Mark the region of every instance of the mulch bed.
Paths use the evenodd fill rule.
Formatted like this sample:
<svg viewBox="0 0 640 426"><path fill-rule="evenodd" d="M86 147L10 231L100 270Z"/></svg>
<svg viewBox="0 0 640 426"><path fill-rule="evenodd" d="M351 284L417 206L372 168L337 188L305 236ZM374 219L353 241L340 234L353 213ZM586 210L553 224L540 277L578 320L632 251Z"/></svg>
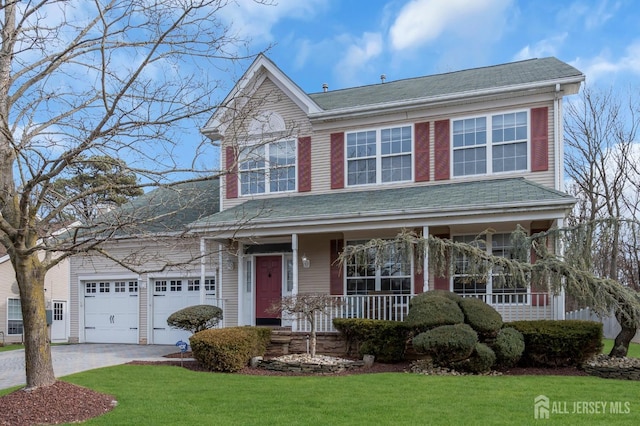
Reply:
<svg viewBox="0 0 640 426"><path fill-rule="evenodd" d="M54 385L27 391L22 389L4 396L0 397L0 426L22 426L35 425L70 423L81 422L101 415L113 409L117 404L115 397L99 393L90 389L61 381L57 381ZM558 368L554 369L534 368L512 368L500 372L505 375L544 375L585 376L586 372L573 368ZM203 372L207 371L191 358L191 353L181 354L177 353L165 356L171 360L165 361L135 361L128 364L136 365L171 365ZM410 372L410 362L404 362L395 364L374 363L370 368L350 369L333 375L367 374L389 372ZM235 374L270 376L280 376L311 375L308 373L301 373L272 371L260 368L246 367Z"/></svg>

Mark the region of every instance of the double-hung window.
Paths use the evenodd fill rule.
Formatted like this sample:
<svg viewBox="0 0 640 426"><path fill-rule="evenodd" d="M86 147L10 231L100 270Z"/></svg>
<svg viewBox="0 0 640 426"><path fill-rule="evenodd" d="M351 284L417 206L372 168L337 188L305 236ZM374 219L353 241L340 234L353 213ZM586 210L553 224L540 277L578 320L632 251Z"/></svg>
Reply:
<svg viewBox="0 0 640 426"><path fill-rule="evenodd" d="M370 294L376 292L383 292L397 294L411 294L411 256L401 245L387 246L387 249L381 254L382 260L376 264L376 252L372 248L363 259L359 256L346 265L346 291L346 295ZM348 243L352 245L363 244L367 241L352 241Z"/></svg>
<svg viewBox="0 0 640 426"><path fill-rule="evenodd" d="M454 292L463 295L482 298L488 303L499 304L527 303L527 294L528 290L526 286L514 286L510 276L503 274L496 266L486 276L475 276L470 273L470 265L471 259L464 255L458 255L454 260L454 273L452 281L452 288ZM513 258L513 252L510 240L510 233L487 235L486 241L479 240L474 236L470 235L454 236L453 241L469 244L484 250L489 254L500 257ZM491 298L487 298L490 293Z"/></svg>
<svg viewBox="0 0 640 426"><path fill-rule="evenodd" d="M239 172L241 195L263 194L292 191L296 190L296 140L285 140L261 145L248 146L241 151L239 159Z"/></svg>
<svg viewBox="0 0 640 426"><path fill-rule="evenodd" d="M454 120L452 124L453 171L453 176L464 176L505 172L522 171L528 169L528 144L529 136L528 115L526 111L517 112Z"/></svg>
<svg viewBox="0 0 640 426"><path fill-rule="evenodd" d="M402 127L386 128L374 130L346 133L347 184L351 186L356 185L375 184L404 181L410 181L412 177L412 126L403 126Z"/></svg>
<svg viewBox="0 0 640 426"><path fill-rule="evenodd" d="M23 320L22 316L20 299L10 298L12 299L8 299L8 311L7 315L8 323L8 335L16 335L23 334Z"/></svg>

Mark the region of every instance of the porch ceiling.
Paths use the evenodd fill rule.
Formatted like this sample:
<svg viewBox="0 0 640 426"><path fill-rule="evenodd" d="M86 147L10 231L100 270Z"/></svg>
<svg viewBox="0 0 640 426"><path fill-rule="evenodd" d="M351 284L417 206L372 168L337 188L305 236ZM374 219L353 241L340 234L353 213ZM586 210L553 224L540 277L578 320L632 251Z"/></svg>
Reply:
<svg viewBox="0 0 640 426"><path fill-rule="evenodd" d="M522 178L499 179L386 189L378 189L363 191L344 191L313 195L291 195L284 197L251 199L237 206L191 223L190 228L197 232L213 231L222 234L230 233L234 235L245 234L259 235L266 229L298 228L301 232L318 226L342 224L346 226L365 223L371 224L385 222L408 226L403 221L419 220L424 226L437 219L467 218L484 216L485 221L496 215L529 215L531 219L551 219L563 216L565 210L573 206L575 199L568 195Z"/></svg>

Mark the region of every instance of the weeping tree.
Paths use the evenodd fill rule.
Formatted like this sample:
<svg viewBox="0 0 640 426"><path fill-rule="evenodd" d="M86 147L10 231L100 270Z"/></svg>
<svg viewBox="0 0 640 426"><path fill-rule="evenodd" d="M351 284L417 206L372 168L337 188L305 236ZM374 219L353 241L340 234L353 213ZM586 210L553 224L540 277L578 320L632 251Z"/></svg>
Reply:
<svg viewBox="0 0 640 426"><path fill-rule="evenodd" d="M490 275L504 285L514 287L533 286L557 295L563 290L600 316L607 316L613 311L624 322L636 326L640 325L640 297L636 291L607 276L598 275L591 261L598 254L593 252L594 246L584 236L592 232L590 227L599 227L602 233L611 227L620 227L632 222L634 231L639 229L637 222L608 220L568 228L554 229L529 236L523 228L518 227L511 235L512 257L502 257L488 254L481 244L457 242L432 236L423 237L411 231L404 231L392 240L375 239L362 244L345 247L339 258L341 264L367 261L373 255L377 267L382 267L390 253L397 253L399 248L407 253L414 253L417 269L422 267L424 253L428 252L429 268L436 276L446 276L454 273L454 259L464 256L468 262L466 272L472 279L486 280ZM617 338L610 356L626 356L629 342L618 342ZM553 248L561 244L568 248L562 252ZM481 233L477 238L477 243L482 243L484 237ZM531 262L532 252L536 261Z"/></svg>
<svg viewBox="0 0 640 426"><path fill-rule="evenodd" d="M182 179L214 179L210 159L199 169L196 154L207 147L202 142L191 147L195 157L182 163L176 161L176 153L185 153L184 134L201 127L215 109L224 108L219 101L220 88L238 61L252 57L244 40L237 38L223 19L225 7L233 7L235 3L224 0L96 0L92 1L54 0L26 1L0 0L0 18L2 22L0 53L0 242L6 249L14 269L19 290L24 328L26 381L28 389L51 385L55 382L45 316L44 279L46 272L71 255L95 250L129 219L111 217L108 223L96 224L92 219L65 234L60 234L60 227L68 223L68 211L100 194L120 193L142 187L156 187ZM61 197L55 181L69 177L75 166L95 156L126 159L128 164L121 172L135 174L142 183L109 180L77 188Z"/></svg>

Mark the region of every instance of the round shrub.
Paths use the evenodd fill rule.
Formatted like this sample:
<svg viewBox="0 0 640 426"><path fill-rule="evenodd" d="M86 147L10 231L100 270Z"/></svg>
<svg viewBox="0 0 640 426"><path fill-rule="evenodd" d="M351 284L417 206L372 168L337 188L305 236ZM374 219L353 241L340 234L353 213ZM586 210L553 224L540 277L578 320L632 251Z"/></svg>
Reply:
<svg viewBox="0 0 640 426"><path fill-rule="evenodd" d="M407 325L420 331L424 331L438 326L458 324L464 322L464 316L460 308L457 303L445 297L435 295L423 298L419 303L415 303L411 305L405 321Z"/></svg>
<svg viewBox="0 0 640 426"><path fill-rule="evenodd" d="M485 373L490 371L496 360L496 355L490 347L483 343L476 343L474 350L470 357L464 360L452 364L453 368L460 371L465 371L477 374Z"/></svg>
<svg viewBox="0 0 640 426"><path fill-rule="evenodd" d="M524 337L516 328L507 327L500 330L492 347L496 357L496 365L500 367L512 367L516 365L520 359L524 351L525 347Z"/></svg>
<svg viewBox="0 0 640 426"><path fill-rule="evenodd" d="M465 318L464 322L468 324L481 336L481 340L489 338L495 337L502 327L503 323L501 315L492 307L479 298L468 297L470 298L463 298L459 301L459 305L463 313Z"/></svg>
<svg viewBox="0 0 640 426"><path fill-rule="evenodd" d="M218 307L211 305L195 305L193 306L187 307L173 313L167 318L167 324L172 327L189 331L192 333L215 327L223 317L223 311Z"/></svg>
<svg viewBox="0 0 640 426"><path fill-rule="evenodd" d="M253 356L264 356L266 349L271 337L271 330L263 327L232 327L228 328L203 330L189 337L193 355L200 365L211 371L234 372L239 370L246 366Z"/></svg>
<svg viewBox="0 0 640 426"><path fill-rule="evenodd" d="M409 303L410 307L416 304L422 303L424 301L434 296L440 297L444 297L453 301L457 303L463 298L456 293L444 290L430 290L419 294L412 298Z"/></svg>
<svg viewBox="0 0 640 426"><path fill-rule="evenodd" d="M414 349L419 352L431 356L435 363L441 365L449 365L453 362L462 360L468 358L472 353L478 341L476 332L469 326L465 324L456 324L440 326L419 334L412 341Z"/></svg>

